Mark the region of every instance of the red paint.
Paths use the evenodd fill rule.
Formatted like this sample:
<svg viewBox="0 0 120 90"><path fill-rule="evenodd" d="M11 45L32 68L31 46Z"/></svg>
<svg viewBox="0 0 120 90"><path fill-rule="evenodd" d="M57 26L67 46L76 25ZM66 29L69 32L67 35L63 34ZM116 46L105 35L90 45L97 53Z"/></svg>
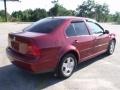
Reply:
<svg viewBox="0 0 120 90"><path fill-rule="evenodd" d="M34 73L45 72L56 69L61 57L65 54L71 51L73 51L77 53L78 55L78 61L79 63L83 61L87 60L96 56L106 51L109 43L111 39L115 38L115 35L113 34L105 34L101 36L92 35L91 33L91 29L86 25L90 34L91 35L84 35L80 36L68 37L66 36L65 31L73 19L74 20L79 20L85 21L86 19L87 18L71 17L58 17L65 19L63 23L56 28L53 32L45 34L46 33L42 33L28 32L27 31L18 33L11 33L7 36L9 36L9 41L12 45L9 44L9 45L6 50L7 52L8 57L11 61L14 64L19 67L23 69ZM16 37L15 40L14 42L14 37Z"/></svg>

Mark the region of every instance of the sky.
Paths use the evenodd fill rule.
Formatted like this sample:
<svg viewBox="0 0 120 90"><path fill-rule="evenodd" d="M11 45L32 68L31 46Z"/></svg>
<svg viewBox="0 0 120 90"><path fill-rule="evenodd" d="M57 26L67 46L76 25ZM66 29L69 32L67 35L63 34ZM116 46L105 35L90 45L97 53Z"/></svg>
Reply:
<svg viewBox="0 0 120 90"><path fill-rule="evenodd" d="M52 6L53 8L53 4L50 2L53 0L21 0L21 2L12 2L8 1L7 4L7 10L10 14L11 13L14 11L29 9L42 8L46 9L48 11ZM110 13L116 13L114 12L119 11L120 13L120 0L94 0L95 2L101 4L105 3L109 5ZM59 3L69 10L74 10L79 6L77 5L81 5L83 1L84 0L59 0ZM0 1L0 10L4 9L4 5L3 1Z"/></svg>

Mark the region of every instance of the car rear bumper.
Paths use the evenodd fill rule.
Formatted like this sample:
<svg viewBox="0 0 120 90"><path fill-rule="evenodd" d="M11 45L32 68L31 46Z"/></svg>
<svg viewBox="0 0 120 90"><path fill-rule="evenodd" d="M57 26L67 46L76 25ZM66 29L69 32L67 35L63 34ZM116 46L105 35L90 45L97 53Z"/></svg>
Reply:
<svg viewBox="0 0 120 90"><path fill-rule="evenodd" d="M26 71L33 73L43 73L52 71L55 69L51 68L51 65L50 67L49 62L43 62L43 60L39 60L38 58L33 58L29 60L29 58L25 58L20 56L21 55L17 55L17 53L13 51L9 48L7 48L6 51L8 57L11 62L18 67Z"/></svg>

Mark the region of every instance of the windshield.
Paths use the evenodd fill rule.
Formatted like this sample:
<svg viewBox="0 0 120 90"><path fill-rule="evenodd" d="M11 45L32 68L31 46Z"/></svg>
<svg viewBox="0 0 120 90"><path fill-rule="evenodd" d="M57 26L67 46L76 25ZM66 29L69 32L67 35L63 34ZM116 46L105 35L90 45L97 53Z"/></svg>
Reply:
<svg viewBox="0 0 120 90"><path fill-rule="evenodd" d="M46 19L42 19L36 22L24 29L24 31L34 32L41 33L50 33L51 32L57 27L61 24L62 24L63 20L64 19L50 18L44 18Z"/></svg>

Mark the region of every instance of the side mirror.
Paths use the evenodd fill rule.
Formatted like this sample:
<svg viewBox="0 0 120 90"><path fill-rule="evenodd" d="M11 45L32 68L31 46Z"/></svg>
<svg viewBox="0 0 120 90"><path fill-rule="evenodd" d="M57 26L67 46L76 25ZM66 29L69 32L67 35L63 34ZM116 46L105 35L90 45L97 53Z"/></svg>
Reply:
<svg viewBox="0 0 120 90"><path fill-rule="evenodd" d="M109 34L109 32L110 31L106 30L105 29L104 34Z"/></svg>

